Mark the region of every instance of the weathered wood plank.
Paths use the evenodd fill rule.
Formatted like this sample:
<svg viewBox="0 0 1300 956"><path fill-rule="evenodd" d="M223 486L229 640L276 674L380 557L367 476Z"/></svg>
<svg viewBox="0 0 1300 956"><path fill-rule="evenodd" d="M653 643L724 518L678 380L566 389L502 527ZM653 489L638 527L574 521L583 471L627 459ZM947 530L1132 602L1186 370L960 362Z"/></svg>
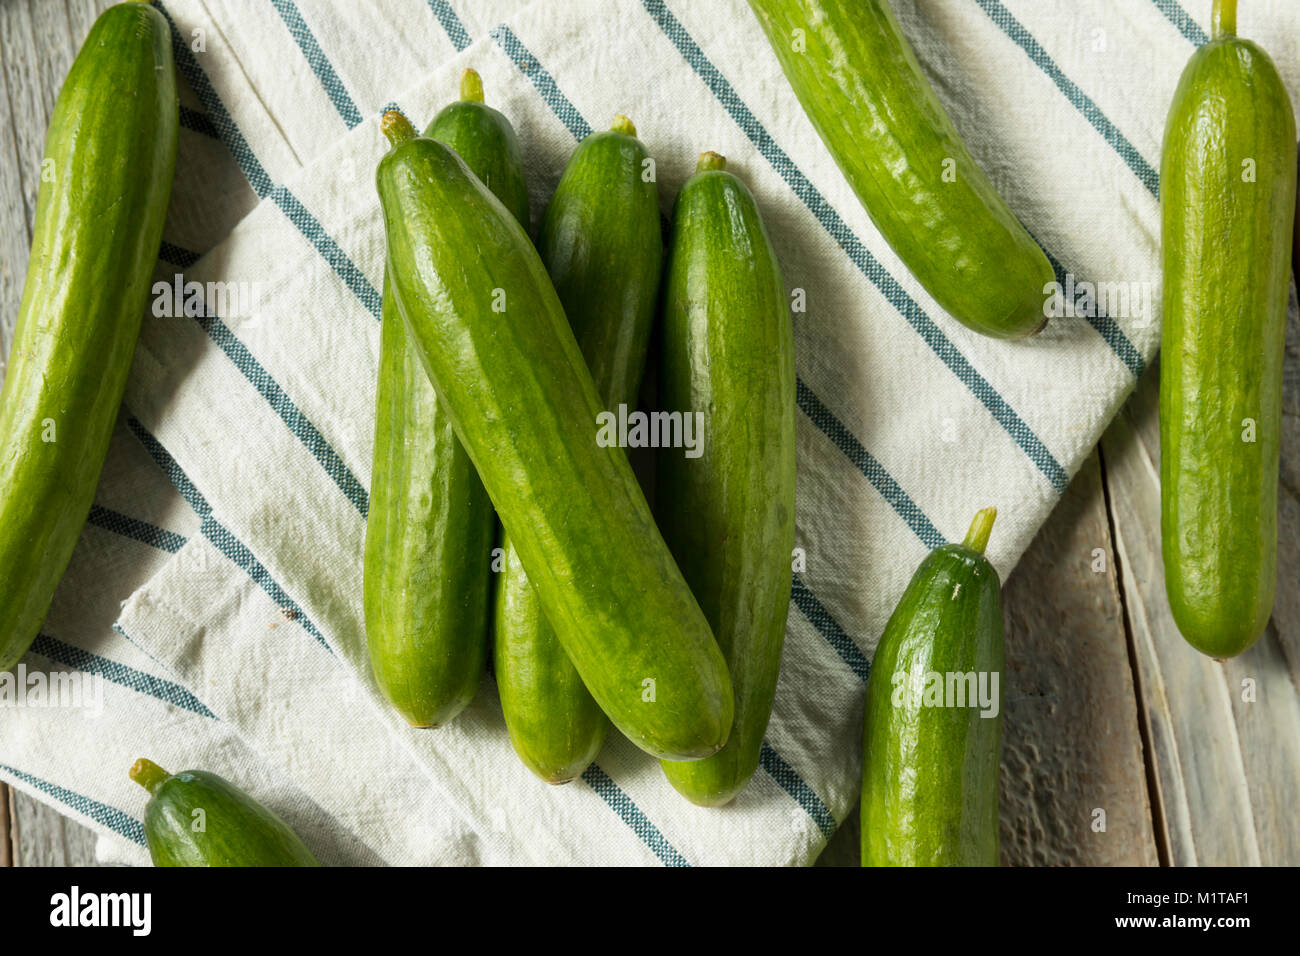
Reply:
<svg viewBox="0 0 1300 956"><path fill-rule="evenodd" d="M10 802L10 789L4 784L0 782L0 867L12 866L12 837L10 823L11 819Z"/></svg>
<svg viewBox="0 0 1300 956"><path fill-rule="evenodd" d="M1085 464L1003 588L1006 647L1004 746L1001 772L1001 832L1003 865L1156 865L1159 860L1146 779L1137 708L1099 462L1094 454ZM856 866L859 833L856 808L817 861L822 866ZM1095 810L1105 810L1105 831L1094 831Z"/></svg>
<svg viewBox="0 0 1300 956"><path fill-rule="evenodd" d="M1095 865L1156 866L1159 860L1147 785L1137 705L1098 456L1094 453L1086 461L1004 587L1006 646L1005 714L1000 807L1003 864L1021 866Z"/></svg>
<svg viewBox="0 0 1300 956"><path fill-rule="evenodd" d="M93 832L25 794L13 792L14 816L13 826L15 847L13 866L96 866L95 845L97 838Z"/></svg>

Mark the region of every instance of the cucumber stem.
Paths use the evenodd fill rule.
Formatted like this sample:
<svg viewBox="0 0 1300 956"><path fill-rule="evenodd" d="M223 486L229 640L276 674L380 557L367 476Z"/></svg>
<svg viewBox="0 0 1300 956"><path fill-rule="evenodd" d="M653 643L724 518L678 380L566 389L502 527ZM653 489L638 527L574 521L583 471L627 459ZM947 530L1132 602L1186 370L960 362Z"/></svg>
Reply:
<svg viewBox="0 0 1300 956"><path fill-rule="evenodd" d="M631 119L624 115L620 114L615 117L611 129L612 131L635 138L637 135L637 130Z"/></svg>
<svg viewBox="0 0 1300 956"><path fill-rule="evenodd" d="M997 511L996 507L987 507L977 512L973 520L967 535L963 543L964 547L978 554L983 555L996 517Z"/></svg>
<svg viewBox="0 0 1300 956"><path fill-rule="evenodd" d="M700 154L697 165L697 172L701 172L713 170L726 170L726 160L724 156L712 151L705 151Z"/></svg>
<svg viewBox="0 0 1300 956"><path fill-rule="evenodd" d="M484 103L484 93L482 81L480 76L473 68L466 68L462 73L460 79L460 98L465 101Z"/></svg>
<svg viewBox="0 0 1300 956"><path fill-rule="evenodd" d="M1211 32L1214 39L1236 36L1237 28L1237 14L1238 0L1214 0L1211 16Z"/></svg>
<svg viewBox="0 0 1300 956"><path fill-rule="evenodd" d="M158 788L171 777L170 773L146 758L138 758L129 771L130 778L152 794L157 792Z"/></svg>
<svg viewBox="0 0 1300 956"><path fill-rule="evenodd" d="M399 110L389 110L383 114L381 121L381 130L391 143L394 148L417 137L416 132L407 118Z"/></svg>

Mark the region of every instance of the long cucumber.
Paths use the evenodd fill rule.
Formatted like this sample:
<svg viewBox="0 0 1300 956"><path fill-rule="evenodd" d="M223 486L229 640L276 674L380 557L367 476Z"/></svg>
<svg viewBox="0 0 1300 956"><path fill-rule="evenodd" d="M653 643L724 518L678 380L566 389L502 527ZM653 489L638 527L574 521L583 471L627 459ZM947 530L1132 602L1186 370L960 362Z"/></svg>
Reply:
<svg viewBox="0 0 1300 956"><path fill-rule="evenodd" d="M389 272L395 298L431 378L536 589L546 617L594 698L618 728L640 747L659 757L694 760L714 753L725 744L733 716L732 688L724 661L705 619L663 540L623 450L597 443L600 397L546 270L522 227L449 149L433 140L418 137L399 113L389 112L383 125L394 147L381 162L376 176L387 230Z"/></svg>
<svg viewBox="0 0 1300 956"><path fill-rule="evenodd" d="M47 135L29 265L0 406L0 671L13 667L37 635L89 512L122 399L157 260L176 159L179 108L167 19L143 2L125 2L109 8L96 20L59 93Z"/></svg>
<svg viewBox="0 0 1300 956"><path fill-rule="evenodd" d="M642 377L658 291L662 252L657 186L631 120L620 116L611 130L586 137L571 157L544 215L537 245L598 391L608 408L634 404ZM600 751L608 723L542 613L540 602L514 549L507 540L506 568L499 585L494 623L494 671L512 744L528 768L549 783L562 783L577 777Z"/></svg>
<svg viewBox="0 0 1300 956"><path fill-rule="evenodd" d="M675 204L661 328L659 404L668 413L694 416L700 422L698 456L678 447L657 452L656 513L661 528L727 659L736 701L734 724L727 745L711 758L689 763L663 763L670 784L694 803L714 807L734 799L755 772L776 689L792 583L790 564L795 532L795 377L792 323L781 272L752 195L716 153L704 153L696 174L682 186Z"/></svg>
<svg viewBox="0 0 1300 956"><path fill-rule="evenodd" d="M378 685L399 713L414 727L438 727L454 717L474 698L486 661L491 581L490 553L495 539L495 517L489 498L422 366L386 280L384 289L373 467L364 561L364 597L368 650ZM461 79L461 100L442 109L425 133L451 147L522 223L528 223L529 207L520 149L508 119L484 104L481 80L475 71L466 69Z"/></svg>
<svg viewBox="0 0 1300 956"><path fill-rule="evenodd" d="M1002 339L1033 335L1045 325L1046 288L1055 279L1051 264L972 157L930 85L887 0L749 0L775 54L809 118L884 239L940 306L975 331Z"/></svg>
<svg viewBox="0 0 1300 956"><path fill-rule="evenodd" d="M1240 654L1260 638L1273 608L1277 568L1277 504L1282 413L1282 374L1293 226L1296 213L1296 123L1289 96L1269 56L1256 43L1235 36L1236 0L1215 0L1212 41L1197 50L1183 73L1168 117L1162 159L1162 212L1164 295L1160 395L1162 546L1167 593L1175 622L1191 646L1218 659Z"/></svg>

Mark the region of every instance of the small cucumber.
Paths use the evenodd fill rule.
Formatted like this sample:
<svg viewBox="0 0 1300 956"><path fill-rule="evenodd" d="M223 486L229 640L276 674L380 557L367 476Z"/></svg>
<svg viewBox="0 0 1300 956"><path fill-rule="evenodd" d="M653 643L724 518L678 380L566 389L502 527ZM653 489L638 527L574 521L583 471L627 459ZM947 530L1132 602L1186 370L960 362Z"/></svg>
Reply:
<svg viewBox="0 0 1300 956"><path fill-rule="evenodd" d="M491 580L490 559L496 524L491 503L416 354L387 282L384 289L372 482L364 566L364 591L368 648L377 683L391 703L413 727L436 727L453 718L474 698L484 670ZM451 147L523 224L528 222L529 208L520 150L509 120L484 104L479 74L467 69L461 77L461 101L445 107L425 132Z"/></svg>
<svg viewBox="0 0 1300 956"><path fill-rule="evenodd" d="M640 747L657 756L688 759L705 757L723 747L732 722L733 700L726 665L704 617L664 543L623 450L596 443L600 398L546 270L523 228L446 146L416 135L400 113L389 112L383 125L394 147L378 166L377 181L387 230L388 266L395 298L433 382L536 589L546 617L594 698L618 728Z"/></svg>
<svg viewBox="0 0 1300 956"><path fill-rule="evenodd" d="M570 159L544 215L537 246L598 390L608 407L634 404L640 384L654 315L662 258L662 240L656 182L645 176L647 153L629 119L620 116L611 130L584 138ZM591 696L542 613L537 595L508 539L506 567L498 588L495 622L494 671L512 744L527 767L549 783L562 783L577 778L600 750L608 721Z"/></svg>
<svg viewBox="0 0 1300 956"><path fill-rule="evenodd" d="M1253 42L1235 37L1236 0L1215 0L1213 39L1194 53L1180 80L1168 118L1162 157L1162 212L1164 296L1159 406L1161 433L1162 545L1167 594L1175 622L1188 643L1208 656L1227 658L1247 650L1265 630L1274 602L1277 567L1277 505L1282 414L1282 375L1292 237L1296 205L1296 123L1288 94L1269 56Z"/></svg>
<svg viewBox="0 0 1300 956"><path fill-rule="evenodd" d="M127 2L110 7L96 20L60 91L48 128L28 270L0 405L0 671L11 668L34 641L89 513L119 408L148 299L172 183L177 148L178 102L167 19L143 2Z"/></svg>
<svg viewBox="0 0 1300 956"><path fill-rule="evenodd" d="M795 380L793 330L783 279L752 194L716 154L704 153L696 174L683 185L675 202L661 329L659 401L661 409L697 417L702 455L689 458L681 447L657 451L656 512L661 530L712 627L728 663L735 696L735 718L728 744L711 758L689 763L663 763L664 773L675 788L695 804L718 807L736 796L755 772L776 689L792 583L790 563L795 531Z"/></svg>
<svg viewBox="0 0 1300 956"><path fill-rule="evenodd" d="M481 77L472 69L464 69L460 82L461 100L443 108L425 130L424 135L450 146L475 174L527 230L529 226L530 208L522 154L514 128L503 114L485 104Z"/></svg>
<svg viewBox="0 0 1300 956"><path fill-rule="evenodd" d="M1030 336L1045 326L1045 287L1055 279L1051 264L976 163L930 85L886 0L749 0L805 112L883 237L939 305L956 319L980 333L1001 339Z"/></svg>
<svg viewBox="0 0 1300 956"><path fill-rule="evenodd" d="M861 814L861 861L864 866L997 866L999 861L998 789L1003 701L1002 675L1004 667L1000 582L996 571L983 555L996 513L991 507L977 513L964 543L936 548L921 563L886 626L872 662L865 704Z"/></svg>
<svg viewBox="0 0 1300 956"><path fill-rule="evenodd" d="M172 775L143 757L132 766L129 776L152 794L145 810L144 825L146 841L155 867L315 867L320 865L298 836L278 816L220 776L205 771L191 770Z"/></svg>

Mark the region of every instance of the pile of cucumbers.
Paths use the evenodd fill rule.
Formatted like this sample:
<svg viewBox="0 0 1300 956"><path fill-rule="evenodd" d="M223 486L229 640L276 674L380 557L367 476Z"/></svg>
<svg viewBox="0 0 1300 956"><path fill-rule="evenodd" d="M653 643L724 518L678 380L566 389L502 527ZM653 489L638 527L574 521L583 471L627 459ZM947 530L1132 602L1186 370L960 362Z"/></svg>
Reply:
<svg viewBox="0 0 1300 956"><path fill-rule="evenodd" d="M532 238L523 151L508 118L486 104L480 76L465 70L459 96L419 134L397 110L380 124L391 145L375 175L387 241L372 481L362 588L370 660L378 688L412 727L435 728L457 717L491 668L513 749L538 779L557 785L579 778L599 753L611 726L661 762L667 781L692 804L715 808L736 799L754 774L775 695L790 597L795 525L795 366L791 312L780 268L752 193L709 151L677 194L665 237L654 161L626 116L578 144ZM1236 0L1215 0L1211 39L1188 63L1169 115L1162 160L1164 355L1160 397L1163 546L1168 595L1177 626L1195 648L1220 659L1244 652L1266 628L1275 595L1283 337L1296 208L1296 125L1289 98L1267 53L1236 35ZM147 4L128 0L103 13L70 71L51 118L29 267L0 415L0 668L11 668L35 638L91 505L144 311L175 167L178 108L167 21ZM1053 268L962 143L885 0L749 0L800 102L880 232L934 299L959 322L996 339L1028 338L1043 329ZM997 865L1003 651L999 576L984 554L996 511L980 510L963 542L936 548L918 567L880 638L866 692L861 813L863 865ZM172 775L141 759L130 775L150 792L144 830L156 865L313 866L318 861L285 822L228 781L200 770ZM653 509L623 448L598 439L602 414L636 409L647 365L657 368ZM943 676L973 679L981 700L943 699ZM694 450L683 447L686 421L700 425Z"/></svg>

